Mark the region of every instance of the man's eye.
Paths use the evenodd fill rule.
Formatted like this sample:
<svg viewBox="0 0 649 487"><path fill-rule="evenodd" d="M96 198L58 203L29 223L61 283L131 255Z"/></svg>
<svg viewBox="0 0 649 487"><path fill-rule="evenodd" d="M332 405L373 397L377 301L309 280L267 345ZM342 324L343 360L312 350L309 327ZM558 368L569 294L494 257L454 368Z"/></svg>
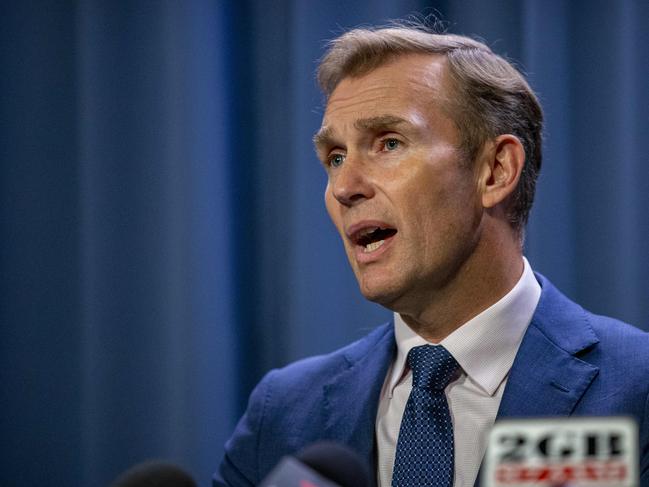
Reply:
<svg viewBox="0 0 649 487"><path fill-rule="evenodd" d="M337 153L329 156L328 161L329 165L332 167L339 167L344 162L345 158L344 154Z"/></svg>
<svg viewBox="0 0 649 487"><path fill-rule="evenodd" d="M383 144L384 148L388 151L392 151L398 148L401 144L399 140L392 138L384 140Z"/></svg>

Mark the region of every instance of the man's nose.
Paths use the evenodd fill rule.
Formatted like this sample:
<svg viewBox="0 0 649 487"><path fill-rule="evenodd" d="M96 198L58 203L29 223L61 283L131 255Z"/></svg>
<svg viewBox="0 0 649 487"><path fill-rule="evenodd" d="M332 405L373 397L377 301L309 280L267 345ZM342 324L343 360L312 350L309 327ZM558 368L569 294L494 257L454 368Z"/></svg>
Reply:
<svg viewBox="0 0 649 487"><path fill-rule="evenodd" d="M361 163L352 159L348 156L346 161L340 167L335 170L330 182L333 195L337 201L346 206L352 206L364 200L371 198L374 194L374 190L367 172L367 168Z"/></svg>

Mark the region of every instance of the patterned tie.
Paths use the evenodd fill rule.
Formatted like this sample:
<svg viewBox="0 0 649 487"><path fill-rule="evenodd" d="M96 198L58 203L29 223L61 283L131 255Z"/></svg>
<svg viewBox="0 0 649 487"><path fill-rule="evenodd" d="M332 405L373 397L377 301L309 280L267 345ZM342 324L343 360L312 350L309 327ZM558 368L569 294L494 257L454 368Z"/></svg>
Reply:
<svg viewBox="0 0 649 487"><path fill-rule="evenodd" d="M453 429L448 405L444 390L453 377L459 365L443 346L424 345L410 349L407 360L413 374L413 386L402 419L396 450L392 481L392 487L449 487L453 486L454 470L454 452Z"/></svg>

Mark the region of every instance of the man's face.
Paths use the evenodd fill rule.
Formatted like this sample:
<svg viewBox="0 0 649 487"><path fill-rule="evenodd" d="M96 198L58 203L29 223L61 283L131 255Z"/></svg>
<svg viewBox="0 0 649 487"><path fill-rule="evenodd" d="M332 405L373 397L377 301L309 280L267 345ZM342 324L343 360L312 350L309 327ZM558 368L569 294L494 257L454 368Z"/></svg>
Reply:
<svg viewBox="0 0 649 487"><path fill-rule="evenodd" d="M328 183L325 194L326 207L343 240L346 252L363 294L368 299L400 312L414 311L438 291L453 282L469 259L479 240L482 209L476 176L471 164L463 163L458 130L444 110L443 100L452 96L446 87L445 60L443 56L409 55L380 67L361 77L344 79L330 96L321 128L315 139L317 149L328 173Z"/></svg>

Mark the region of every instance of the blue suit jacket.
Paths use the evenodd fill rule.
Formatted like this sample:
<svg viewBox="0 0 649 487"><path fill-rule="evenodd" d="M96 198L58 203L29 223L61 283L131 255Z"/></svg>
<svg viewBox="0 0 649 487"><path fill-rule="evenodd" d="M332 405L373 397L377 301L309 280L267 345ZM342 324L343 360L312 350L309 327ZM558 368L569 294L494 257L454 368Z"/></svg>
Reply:
<svg viewBox="0 0 649 487"><path fill-rule="evenodd" d="M392 327L390 323L378 328L361 340L328 355L306 359L267 374L252 393L247 410L227 444L224 458L214 478L214 486L249 486L258 484L284 455L292 454L310 444L325 439L344 443L356 450L376 472L375 420L380 393L388 367L397 351ZM649 334L610 318L594 315L569 300L545 279L536 275L543 288L540 301L513 363L497 417L593 415L625 415L634 417L638 422L640 435L641 487L649 487Z"/></svg>

